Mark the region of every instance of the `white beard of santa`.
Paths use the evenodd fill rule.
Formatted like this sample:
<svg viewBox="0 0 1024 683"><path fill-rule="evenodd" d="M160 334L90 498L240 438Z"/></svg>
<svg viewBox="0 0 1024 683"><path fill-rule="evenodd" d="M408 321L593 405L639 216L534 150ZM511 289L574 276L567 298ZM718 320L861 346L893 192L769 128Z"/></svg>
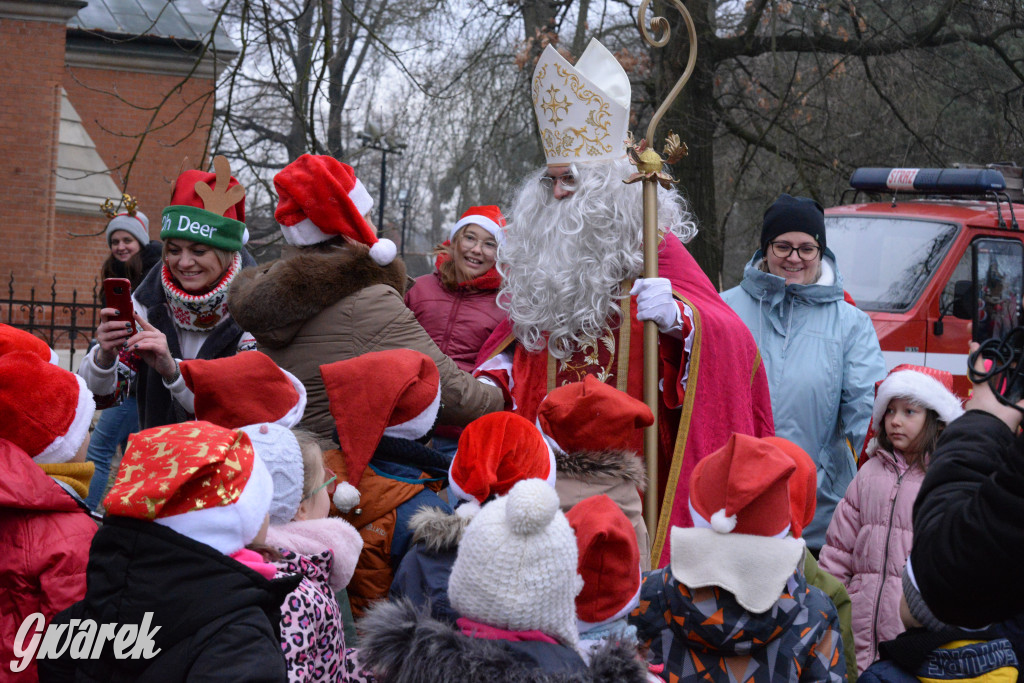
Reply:
<svg viewBox="0 0 1024 683"><path fill-rule="evenodd" d="M624 280L639 277L642 272L642 192L640 183L627 185L621 182L636 170L624 159L577 165L576 191L562 200L555 199L551 189L538 182L547 169L543 168L527 177L513 202L504 242L498 252L498 267L504 281L497 303L508 312L516 339L532 352L544 348L546 335L549 354L563 360L585 343L601 338L611 326L619 325L619 284ZM697 227L683 197L676 191L659 189L658 220L685 243L696 235Z"/></svg>

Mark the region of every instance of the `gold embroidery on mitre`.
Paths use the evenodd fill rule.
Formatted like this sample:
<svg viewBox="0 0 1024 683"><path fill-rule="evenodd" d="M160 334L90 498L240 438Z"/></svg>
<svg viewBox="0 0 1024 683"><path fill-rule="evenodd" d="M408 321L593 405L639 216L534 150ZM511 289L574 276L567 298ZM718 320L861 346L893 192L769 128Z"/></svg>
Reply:
<svg viewBox="0 0 1024 683"><path fill-rule="evenodd" d="M567 62L549 45L542 55L534 73L531 91L545 155L549 164L614 158L625 153L624 142L629 109L612 98L586 75Z"/></svg>

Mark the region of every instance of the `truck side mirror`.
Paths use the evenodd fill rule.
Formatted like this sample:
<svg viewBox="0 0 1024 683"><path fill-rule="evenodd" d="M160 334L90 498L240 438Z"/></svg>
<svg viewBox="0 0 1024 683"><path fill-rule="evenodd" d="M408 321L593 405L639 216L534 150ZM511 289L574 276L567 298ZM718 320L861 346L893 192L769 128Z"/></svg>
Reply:
<svg viewBox="0 0 1024 683"><path fill-rule="evenodd" d="M973 320L977 305L974 300L973 291L973 283L969 280L959 280L954 283L954 289L952 307L952 315L957 318L967 320Z"/></svg>

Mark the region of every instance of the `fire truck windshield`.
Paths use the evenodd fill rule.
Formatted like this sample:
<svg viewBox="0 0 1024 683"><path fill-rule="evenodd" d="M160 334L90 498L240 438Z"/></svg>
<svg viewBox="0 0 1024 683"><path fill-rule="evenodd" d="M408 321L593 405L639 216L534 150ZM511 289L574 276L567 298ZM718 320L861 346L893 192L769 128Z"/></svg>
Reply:
<svg viewBox="0 0 1024 683"><path fill-rule="evenodd" d="M855 300L859 308L869 311L888 312L903 312L909 309L920 295L951 244L958 228L955 224L890 217L846 216L826 216L827 247L835 254L846 290Z"/></svg>

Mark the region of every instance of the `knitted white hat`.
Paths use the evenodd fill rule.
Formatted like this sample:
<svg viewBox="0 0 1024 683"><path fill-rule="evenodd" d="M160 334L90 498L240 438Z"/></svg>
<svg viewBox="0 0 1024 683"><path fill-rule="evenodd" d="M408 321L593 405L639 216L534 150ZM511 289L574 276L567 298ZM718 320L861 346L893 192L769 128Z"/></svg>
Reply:
<svg viewBox="0 0 1024 683"><path fill-rule="evenodd" d="M537 630L571 647L578 643L575 607L575 596L582 590L583 581L577 572L577 547L574 534L565 516L559 509L558 496L550 485L540 479L528 479L516 483L507 496L499 497L481 509L465 529L449 581L448 591L452 606L460 615L493 627L516 631Z"/></svg>
<svg viewBox="0 0 1024 683"><path fill-rule="evenodd" d="M108 223L105 230L106 239L109 247L111 242L113 233L117 231L124 231L130 234L134 239L138 241L141 247L147 246L151 239L149 233L149 222L147 216L140 211L135 211L132 213L121 213L112 218Z"/></svg>
<svg viewBox="0 0 1024 683"><path fill-rule="evenodd" d="M274 423L264 423L241 427L240 431L247 433L256 453L266 466L273 482L273 494L269 511L271 524L285 524L293 520L301 503L304 484L304 466L301 448L295 436L290 429Z"/></svg>

